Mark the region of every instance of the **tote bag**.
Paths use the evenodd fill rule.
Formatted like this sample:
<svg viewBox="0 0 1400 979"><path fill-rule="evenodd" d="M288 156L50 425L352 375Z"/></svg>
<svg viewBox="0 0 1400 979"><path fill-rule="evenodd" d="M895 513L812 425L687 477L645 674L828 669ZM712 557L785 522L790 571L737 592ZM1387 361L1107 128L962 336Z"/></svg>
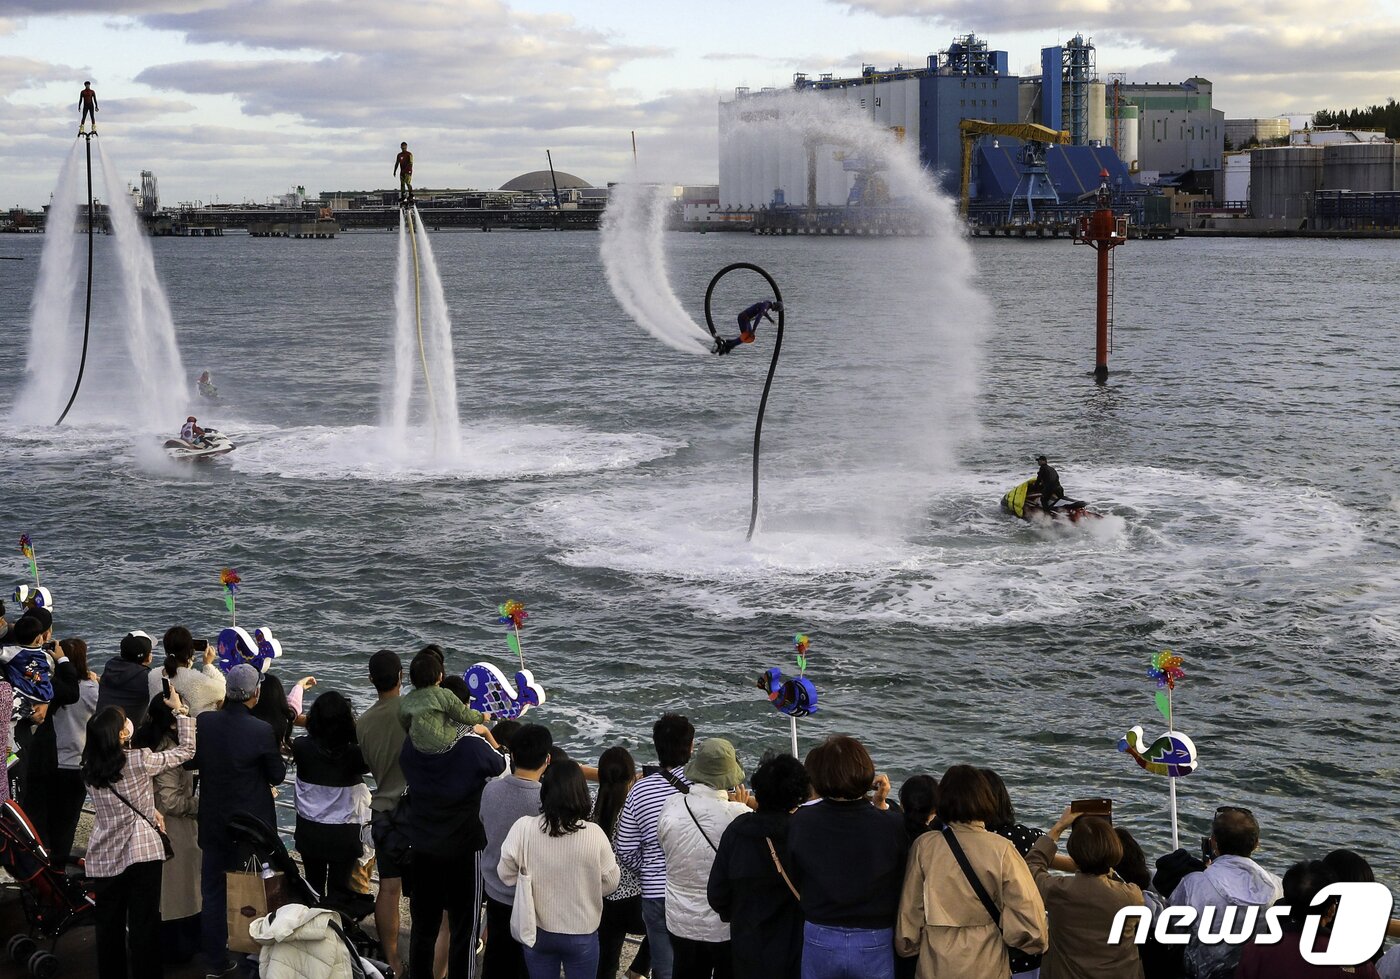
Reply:
<svg viewBox="0 0 1400 979"><path fill-rule="evenodd" d="M515 886L515 894L511 916L511 934L514 939L523 946L533 948L537 939L537 919L533 893L532 881L527 868L527 858L531 834L527 835L522 848L522 856Z"/></svg>

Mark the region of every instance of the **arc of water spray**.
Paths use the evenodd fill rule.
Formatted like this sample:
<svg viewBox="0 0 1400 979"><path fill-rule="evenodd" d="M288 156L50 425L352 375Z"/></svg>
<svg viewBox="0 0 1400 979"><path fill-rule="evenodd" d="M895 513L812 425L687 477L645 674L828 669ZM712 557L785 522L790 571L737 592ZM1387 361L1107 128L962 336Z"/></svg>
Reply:
<svg viewBox="0 0 1400 979"><path fill-rule="evenodd" d="M87 236L88 252L83 342L78 373L73 390L63 411L55 423L55 427L61 425L75 402L83 377L89 342L92 300L94 252L94 204L92 182L91 140L96 132L83 136L86 140L87 192L88 199L87 222Z"/></svg>
<svg viewBox="0 0 1400 979"><path fill-rule="evenodd" d="M417 338L429 407L429 411L433 427L435 449L438 441L438 421L435 397L427 360L422 325L421 302L421 278L417 242L417 235L414 218L416 211L416 207L406 211L414 266L414 295Z"/></svg>
<svg viewBox="0 0 1400 979"><path fill-rule="evenodd" d="M746 540L751 540L755 530L759 503L759 488L761 436L766 406L779 357L783 338L785 315L781 292L774 278L763 268L753 263L739 262L723 267L711 280L705 293L704 308L706 323L711 334L718 339L718 333L712 315L712 299L715 288L725 275L738 270L747 270L755 272L765 280L771 289L778 307L775 342L755 422L752 468L752 494L751 513Z"/></svg>

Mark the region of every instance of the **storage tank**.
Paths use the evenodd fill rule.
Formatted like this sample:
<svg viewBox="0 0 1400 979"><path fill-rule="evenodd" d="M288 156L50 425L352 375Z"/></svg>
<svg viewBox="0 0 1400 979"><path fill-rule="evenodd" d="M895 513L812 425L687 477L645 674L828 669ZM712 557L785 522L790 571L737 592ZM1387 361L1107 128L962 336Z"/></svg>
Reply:
<svg viewBox="0 0 1400 979"><path fill-rule="evenodd" d="M1106 142L1114 147L1121 159L1132 172L1138 170L1139 150L1139 108L1134 104L1123 102L1118 107L1119 117L1117 121L1118 145L1114 145L1114 121L1111 117L1113 111L1111 107L1106 110L1105 126L1107 131Z"/></svg>
<svg viewBox="0 0 1400 979"><path fill-rule="evenodd" d="M1107 118L1106 106L1107 102L1107 87L1103 81L1095 81L1088 84L1087 98L1088 102L1087 127L1087 137L1091 142L1096 140L1103 144L1108 144L1111 136Z"/></svg>
<svg viewBox="0 0 1400 979"><path fill-rule="evenodd" d="M1399 189L1397 168L1400 164L1396 143L1335 143L1323 145L1323 188L1329 190L1347 190L1359 192L1392 191Z"/></svg>
<svg viewBox="0 0 1400 979"><path fill-rule="evenodd" d="M1253 149L1250 153L1250 212L1254 218L1302 218L1306 216L1307 196L1322 188L1323 168L1323 146L1297 146L1291 147Z"/></svg>

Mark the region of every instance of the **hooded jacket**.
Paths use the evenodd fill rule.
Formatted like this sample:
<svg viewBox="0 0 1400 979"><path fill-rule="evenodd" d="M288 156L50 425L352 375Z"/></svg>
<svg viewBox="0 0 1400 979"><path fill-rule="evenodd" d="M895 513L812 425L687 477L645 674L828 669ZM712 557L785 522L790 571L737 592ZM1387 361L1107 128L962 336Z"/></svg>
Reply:
<svg viewBox="0 0 1400 979"><path fill-rule="evenodd" d="M118 656L110 659L105 666L100 678L97 706L98 711L110 706L120 706L135 726L139 726L143 721L151 699L148 695L150 667Z"/></svg>
<svg viewBox="0 0 1400 979"><path fill-rule="evenodd" d="M780 873L773 854L790 877L787 848L788 812L759 811L741 815L723 832L706 891L711 908L730 925L735 979L798 979L803 941L803 918L798 900Z"/></svg>
<svg viewBox="0 0 1400 979"><path fill-rule="evenodd" d="M252 921L249 930L250 936L262 946L259 955L259 974L262 979L344 979L352 974L352 961L346 944L330 925L338 914L330 909L312 908L297 904L289 904L266 916Z"/></svg>
<svg viewBox="0 0 1400 979"><path fill-rule="evenodd" d="M1204 871L1187 875L1172 894L1169 903L1174 906L1190 906L1196 909L1198 923L1206 908L1213 908L1211 930L1220 930L1222 913L1226 907L1267 909L1282 897L1281 880L1249 858L1226 855L1218 858ZM1237 944L1202 945L1194 931L1184 956L1188 976L1198 979L1215 979L1222 976L1232 976L1245 946ZM1241 911L1236 911L1234 928L1239 928ZM1262 921L1261 914L1256 921L1256 928Z"/></svg>

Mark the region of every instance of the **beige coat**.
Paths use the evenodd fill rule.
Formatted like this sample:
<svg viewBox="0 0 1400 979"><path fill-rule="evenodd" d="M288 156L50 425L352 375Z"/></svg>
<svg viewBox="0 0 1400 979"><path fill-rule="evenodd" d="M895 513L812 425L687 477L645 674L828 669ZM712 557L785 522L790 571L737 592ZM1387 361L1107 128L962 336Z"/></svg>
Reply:
<svg viewBox="0 0 1400 979"><path fill-rule="evenodd" d="M153 785L156 808L164 818L166 831L171 840L174 856L163 864L160 912L163 921L171 921L200 914L202 905L201 894L201 874L202 852L199 846L197 825L198 803L194 788L194 773L177 766L154 776Z"/></svg>
<svg viewBox="0 0 1400 979"><path fill-rule="evenodd" d="M954 823L953 832L989 896L1001 911L1001 929L994 923L966 879L941 832L925 832L913 845L905 877L896 932L896 949L901 956L919 955L917 976L922 979L984 979L1009 975L1008 945L1036 955L1047 948L1045 909L1025 861L1011 842L986 830L982 822Z"/></svg>
<svg viewBox="0 0 1400 979"><path fill-rule="evenodd" d="M1143 971L1137 947L1133 942L1138 920L1130 918L1119 945L1108 945L1107 940L1116 914L1123 907L1144 905L1141 889L1113 875L1091 875L1079 872L1071 876L1054 876L1047 870L1056 852L1056 843L1047 836L1042 836L1027 854L1026 859L1049 914L1050 926L1050 945L1041 965L1041 979L1143 979Z"/></svg>

